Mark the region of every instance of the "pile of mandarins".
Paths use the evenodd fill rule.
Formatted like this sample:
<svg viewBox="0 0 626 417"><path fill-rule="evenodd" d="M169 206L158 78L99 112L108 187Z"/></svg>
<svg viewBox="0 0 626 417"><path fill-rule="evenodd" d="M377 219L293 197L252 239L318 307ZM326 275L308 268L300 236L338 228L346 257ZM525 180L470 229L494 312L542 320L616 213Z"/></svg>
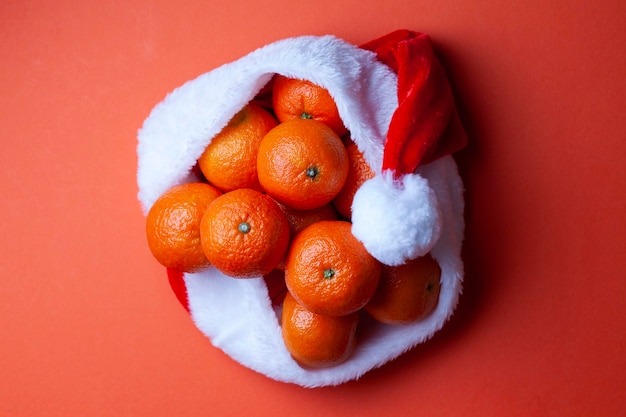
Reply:
<svg viewBox="0 0 626 417"><path fill-rule="evenodd" d="M334 101L327 90L308 81L276 75L265 90L231 119L227 126L213 138L198 161L201 180L172 187L155 202L147 215L146 228L149 247L156 260L165 266L184 272L197 272L211 266L234 278L264 277L273 288L285 287L287 291L275 293L274 302L282 307L282 333L286 348L299 364L306 367L326 367L341 363L351 355L356 343L357 326L364 315L387 324L411 323L424 318L433 311L438 302L441 270L435 259L428 255L395 267L385 266L378 262L351 233L351 207L353 196L362 183L374 175L340 118Z"/></svg>

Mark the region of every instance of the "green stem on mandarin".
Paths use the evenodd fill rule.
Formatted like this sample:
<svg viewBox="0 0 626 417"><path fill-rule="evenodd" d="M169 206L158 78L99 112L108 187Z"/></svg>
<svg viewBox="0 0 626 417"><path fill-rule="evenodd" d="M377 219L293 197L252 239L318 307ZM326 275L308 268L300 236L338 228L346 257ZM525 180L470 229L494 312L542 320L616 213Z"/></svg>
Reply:
<svg viewBox="0 0 626 417"><path fill-rule="evenodd" d="M312 180L314 179L318 176L319 172L318 168L316 167L309 167L308 169L307 167L306 173L307 177L311 178Z"/></svg>
<svg viewBox="0 0 626 417"><path fill-rule="evenodd" d="M324 271L324 278L326 279L330 279L334 277L335 271L333 269L329 268Z"/></svg>
<svg viewBox="0 0 626 417"><path fill-rule="evenodd" d="M306 112L304 112L301 114L301 118L304 119L312 119L313 117L312 115Z"/></svg>
<svg viewBox="0 0 626 417"><path fill-rule="evenodd" d="M249 232L251 228L249 223L245 222L241 222L238 226L238 231L244 234Z"/></svg>

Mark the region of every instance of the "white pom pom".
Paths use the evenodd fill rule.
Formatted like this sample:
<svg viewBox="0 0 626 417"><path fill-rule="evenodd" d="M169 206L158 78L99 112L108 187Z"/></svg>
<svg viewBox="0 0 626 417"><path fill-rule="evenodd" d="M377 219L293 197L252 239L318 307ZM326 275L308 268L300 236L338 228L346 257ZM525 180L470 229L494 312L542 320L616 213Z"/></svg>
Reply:
<svg viewBox="0 0 626 417"><path fill-rule="evenodd" d="M435 194L429 186L427 180L416 174L405 175L398 179L394 179L391 172L387 171L365 182L356 193L352 205L352 234L364 244L370 254L384 264L392 266L401 264L428 253L436 243L441 233L441 215Z"/></svg>

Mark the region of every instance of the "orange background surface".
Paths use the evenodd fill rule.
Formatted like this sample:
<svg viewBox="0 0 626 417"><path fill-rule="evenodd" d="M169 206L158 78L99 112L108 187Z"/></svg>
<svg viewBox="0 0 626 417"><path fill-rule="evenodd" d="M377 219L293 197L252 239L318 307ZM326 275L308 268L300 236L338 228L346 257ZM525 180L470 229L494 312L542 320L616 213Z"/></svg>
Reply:
<svg viewBox="0 0 626 417"><path fill-rule="evenodd" d="M626 7L623 1L500 2L492 0L427 2L422 0L278 2L127 0L80 1L3 0L0 4L0 187L0 416L342 416L346 415L511 416L616 416L625 410L626 372L626 171L626 101ZM154 105L179 84L274 40L300 34L334 34L358 45L400 27L430 33L447 69L470 140L469 147L457 155L466 190L465 290L453 319L432 340L359 380L335 388L311 389L276 382L243 367L215 348L194 326L173 295L164 270L151 257L144 238L144 221L136 197L136 132Z"/></svg>

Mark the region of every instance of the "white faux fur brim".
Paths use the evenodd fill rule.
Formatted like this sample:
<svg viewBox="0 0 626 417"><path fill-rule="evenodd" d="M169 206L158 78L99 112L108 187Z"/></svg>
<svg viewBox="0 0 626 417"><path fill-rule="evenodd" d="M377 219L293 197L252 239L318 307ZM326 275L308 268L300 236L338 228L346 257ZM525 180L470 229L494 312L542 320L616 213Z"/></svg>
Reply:
<svg viewBox="0 0 626 417"><path fill-rule="evenodd" d="M328 89L337 104L340 116L374 172L381 176L382 156L386 133L393 113L397 106L397 77L388 67L377 61L374 53L363 50L332 36L306 36L282 40L263 47L237 60L206 73L174 90L152 110L138 134L138 196L145 214L159 196L171 186L194 179L192 169L213 136L218 133L239 110L250 102L275 73L309 80ZM442 267L442 285L439 303L434 313L421 322L401 326L375 325L361 338L353 355L347 362L332 368L317 370L303 369L291 358L284 345L276 312L272 307L263 278L240 280L227 277L213 268L194 274L184 274L190 314L197 327L219 348L241 364L274 379L307 387L335 385L357 378L372 369L382 365L429 338L443 326L455 309L461 289L463 270L460 254L464 230L463 213L463 188L454 160L448 156L420 168L415 175L419 190L401 208L410 213L415 200L428 214L415 216L417 225L432 235L419 244L419 250L399 256L407 258L429 250ZM355 208L358 213L356 236L374 246L371 251L380 251L377 257L391 257L388 264L397 263L396 256L385 249L397 241L393 233L378 237L367 216L368 205L381 203L374 193L362 191ZM395 201L382 201L383 214ZM420 196L428 197L428 203L421 203Z"/></svg>

